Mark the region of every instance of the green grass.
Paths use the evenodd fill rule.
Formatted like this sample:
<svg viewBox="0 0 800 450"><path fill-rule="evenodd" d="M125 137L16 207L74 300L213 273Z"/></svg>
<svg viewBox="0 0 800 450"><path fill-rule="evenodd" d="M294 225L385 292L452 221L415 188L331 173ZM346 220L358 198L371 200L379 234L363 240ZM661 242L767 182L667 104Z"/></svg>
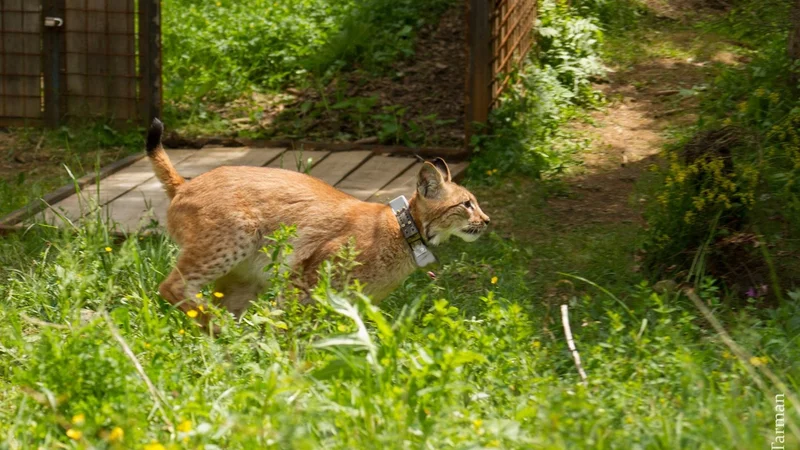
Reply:
<svg viewBox="0 0 800 450"><path fill-rule="evenodd" d="M92 173L104 166L133 153L141 151L143 141L140 130L117 131L102 123L52 130L11 129L5 142L9 143L4 148L0 147L0 164L4 164L9 170L0 170L0 216L33 202L55 189L71 182L71 177L66 167L77 177ZM19 157L23 163L18 165Z"/></svg>
<svg viewBox="0 0 800 450"><path fill-rule="evenodd" d="M771 307L733 297L708 280L697 288L702 300L748 355L740 360L690 300L676 290L653 289L636 269L635 254L647 232L637 223L600 222L564 224L548 205L546 198L566 193L558 179L538 182L525 175L505 175L493 185L482 174L498 164L484 158L485 165L467 183L493 220L494 232L472 244L452 241L436 251L442 263L434 281L419 271L376 309L352 286L335 291L328 281L342 277L341 266L327 266L313 305L301 306L278 276L239 324L218 311L222 334L216 340L202 334L189 318L157 297L157 286L174 263L176 248L164 235L116 238L98 217L75 231L36 227L0 241L0 449L33 448L334 448L739 449L768 448L775 437L775 394L787 395L786 421L799 423L795 400L800 372L800 291L786 291L787 302ZM582 385L567 345L558 308L568 304L572 331L589 379ZM552 134L524 134L520 152L549 145ZM786 449L798 447L800 437L786 427ZM786 386L768 381L764 370L774 373ZM549 74L540 92L557 83ZM639 188L651 193L655 176Z"/></svg>
<svg viewBox="0 0 800 450"><path fill-rule="evenodd" d="M182 126L185 132L212 132L229 131L230 125L219 117L219 109L232 100L245 100L252 91L277 95L290 86L313 89L322 89L343 71L362 70L365 76L383 74L394 62L413 56L416 33L423 25L435 22L446 8L453 4L453 0L430 0L423 2L412 0L288 0L277 2L269 0L225 0L202 2L187 0L166 0L163 5L164 84L165 112L173 127ZM252 117L263 113L263 104L242 115Z"/></svg>
<svg viewBox="0 0 800 450"><path fill-rule="evenodd" d="M216 340L203 335L187 317L158 298L155 290L174 260L175 248L165 237L134 237L115 241L99 220L74 233L34 229L27 235L3 242L0 324L0 430L7 448L53 447L61 443L80 448L142 448L154 442L178 449L212 444L224 448L474 448L757 448L769 440L774 430L773 391L762 392L685 297L657 294L621 267L634 245L634 230L592 226L563 231L546 220L522 221L473 244L455 243L438 252L444 262L434 282L419 272L377 310L351 288L338 293L323 285L316 290L318 304L302 307L291 301L291 295L279 282L252 307L240 325L221 316L222 336ZM797 317L796 305L768 311L749 306L734 312L722 306L712 287L701 292L741 345L766 361L767 367L789 382L798 374L798 324L782 318ZM572 327L590 381L582 386L566 346L557 307L569 304ZM156 389L151 393L111 330L113 325ZM528 189L519 201L533 204L525 213L544 213L537 189ZM604 284L618 300L591 285L556 273L567 272ZM116 426L125 433L121 442L108 442ZM290 299L282 308L272 302L282 293ZM477 188L478 198L491 198L490 192Z"/></svg>

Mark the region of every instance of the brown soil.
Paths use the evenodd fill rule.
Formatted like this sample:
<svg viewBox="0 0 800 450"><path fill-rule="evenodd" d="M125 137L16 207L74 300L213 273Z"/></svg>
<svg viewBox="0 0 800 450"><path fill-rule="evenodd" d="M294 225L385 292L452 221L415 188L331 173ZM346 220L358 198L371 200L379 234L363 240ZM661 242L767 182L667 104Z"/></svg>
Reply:
<svg viewBox="0 0 800 450"><path fill-rule="evenodd" d="M673 58L658 58L609 74L607 84L597 86L612 103L605 109L592 114L592 125L582 123L573 125L584 136L588 136L591 142L589 150L582 156L583 166L569 181L571 192L569 196L549 199L549 207L562 224L572 226L589 223L638 222L644 224L639 208L632 208L634 184L651 164L658 163L657 156L667 141L664 132L673 127L686 127L696 122L698 102L696 95L690 95L691 87L702 84L713 72L713 64L724 64L720 59L735 58L726 52L709 53L707 60L690 61ZM687 37L679 33L668 38L679 40ZM731 64L739 63L734 59Z"/></svg>

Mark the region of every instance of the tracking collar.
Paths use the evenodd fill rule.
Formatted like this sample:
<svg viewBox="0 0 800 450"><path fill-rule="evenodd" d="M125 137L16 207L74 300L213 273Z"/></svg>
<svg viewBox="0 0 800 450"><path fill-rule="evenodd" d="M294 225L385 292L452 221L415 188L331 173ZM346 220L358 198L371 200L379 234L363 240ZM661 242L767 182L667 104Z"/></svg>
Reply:
<svg viewBox="0 0 800 450"><path fill-rule="evenodd" d="M397 219L405 239L412 251L413 256L417 266L422 267L431 264L436 263L437 259L424 243L422 236L415 223L411 214L408 201L404 196L400 196L389 202L389 205L392 209Z"/></svg>

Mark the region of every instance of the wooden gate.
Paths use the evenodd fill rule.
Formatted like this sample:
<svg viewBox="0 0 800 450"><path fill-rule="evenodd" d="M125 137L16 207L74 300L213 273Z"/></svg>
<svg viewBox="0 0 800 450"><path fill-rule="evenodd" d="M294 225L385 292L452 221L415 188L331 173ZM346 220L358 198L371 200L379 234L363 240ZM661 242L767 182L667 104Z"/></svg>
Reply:
<svg viewBox="0 0 800 450"><path fill-rule="evenodd" d="M121 122L146 123L159 114L161 106L161 65L159 0L0 0L0 126L13 126L46 124L54 127L71 118L103 118Z"/></svg>
<svg viewBox="0 0 800 450"><path fill-rule="evenodd" d="M533 29L537 8L537 0L465 0L467 9L467 24L468 72L465 105L466 109L466 133L469 139L474 123L485 123L491 110L495 106L508 82L513 67L520 63L533 45Z"/></svg>

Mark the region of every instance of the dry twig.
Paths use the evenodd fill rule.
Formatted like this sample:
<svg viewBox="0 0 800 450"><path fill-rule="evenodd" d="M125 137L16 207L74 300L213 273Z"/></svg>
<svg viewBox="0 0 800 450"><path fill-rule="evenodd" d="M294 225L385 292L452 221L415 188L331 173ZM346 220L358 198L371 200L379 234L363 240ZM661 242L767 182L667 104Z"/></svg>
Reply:
<svg viewBox="0 0 800 450"><path fill-rule="evenodd" d="M569 322L568 307L566 304L561 304L561 311L562 323L567 341L568 346L571 352L579 374L584 384L587 382L587 375L582 366L579 353L576 348L573 338Z"/></svg>

